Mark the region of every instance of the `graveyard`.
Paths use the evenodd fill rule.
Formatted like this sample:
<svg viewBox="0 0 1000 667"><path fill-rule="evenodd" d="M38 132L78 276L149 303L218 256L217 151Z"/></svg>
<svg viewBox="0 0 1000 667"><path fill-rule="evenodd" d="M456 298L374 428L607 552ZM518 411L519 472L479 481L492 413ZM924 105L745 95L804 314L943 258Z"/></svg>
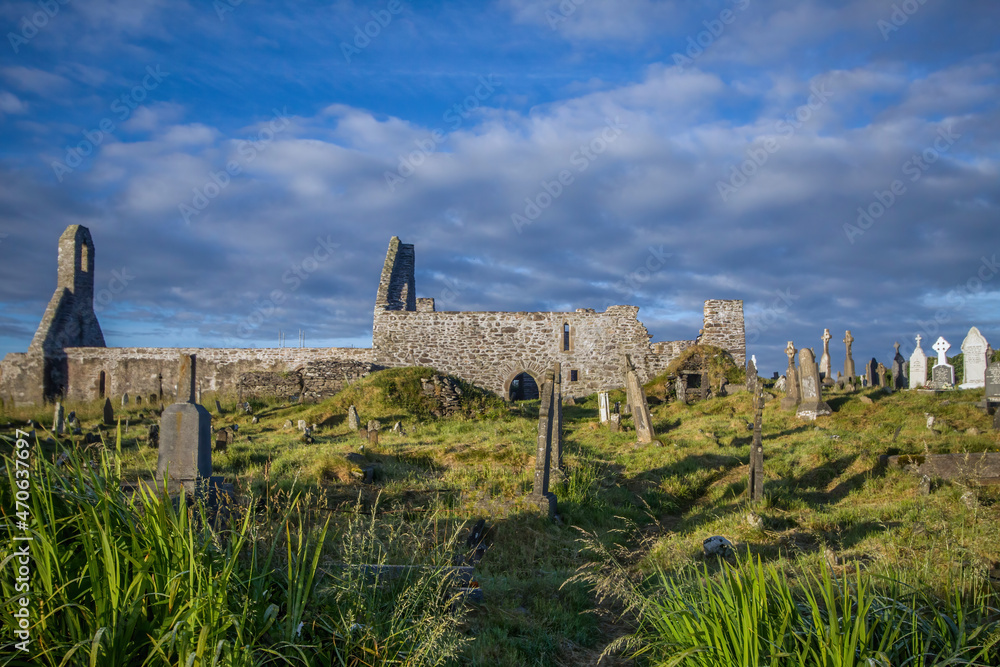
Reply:
<svg viewBox="0 0 1000 667"><path fill-rule="evenodd" d="M514 402L425 366L373 371L323 401L196 392L196 355L179 357L177 402L138 403L123 396L52 406L5 407L0 415L0 438L9 465L0 500L10 522L18 478L14 461L29 439L32 458L31 512L38 523L37 598L46 619L33 629L41 664L232 664L346 664L595 665L632 664L765 664L767 641L784 647L790 664L849 664L882 656L886 664L998 664L1000 653L1000 433L990 397L1000 400L999 358L970 331L961 356L948 357L949 343L935 342L936 364L898 357L888 367L873 360L855 375L848 331L846 373L834 380L826 330L821 355L788 343L789 370L779 378L760 378L751 360L746 370L720 349L696 346L656 377L641 385L627 356L622 361L622 389L575 398L564 393L558 363L539 376L539 399ZM751 647L723 639L742 630L761 639Z"/></svg>

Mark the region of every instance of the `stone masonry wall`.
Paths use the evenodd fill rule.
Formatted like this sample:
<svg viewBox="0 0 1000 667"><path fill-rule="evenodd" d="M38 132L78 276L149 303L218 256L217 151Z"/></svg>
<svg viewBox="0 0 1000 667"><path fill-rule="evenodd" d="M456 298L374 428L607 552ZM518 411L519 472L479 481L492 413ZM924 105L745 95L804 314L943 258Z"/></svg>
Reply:
<svg viewBox="0 0 1000 667"><path fill-rule="evenodd" d="M372 350L367 348L275 348L251 349L192 348L71 348L66 350L69 388L65 399L85 401L99 398L100 372L105 372L105 396L119 396L127 391L131 395L163 397L165 401L172 402L176 393L179 354L197 354L198 381L201 391L236 395L237 382L241 375L253 372L298 372L313 364L316 372L330 361L371 363ZM312 383L320 389L322 384L313 378Z"/></svg>
<svg viewBox="0 0 1000 667"><path fill-rule="evenodd" d="M728 350L739 367L746 364L746 347L743 306L742 300L706 300L704 307L704 333L699 338L698 343L716 346Z"/></svg>

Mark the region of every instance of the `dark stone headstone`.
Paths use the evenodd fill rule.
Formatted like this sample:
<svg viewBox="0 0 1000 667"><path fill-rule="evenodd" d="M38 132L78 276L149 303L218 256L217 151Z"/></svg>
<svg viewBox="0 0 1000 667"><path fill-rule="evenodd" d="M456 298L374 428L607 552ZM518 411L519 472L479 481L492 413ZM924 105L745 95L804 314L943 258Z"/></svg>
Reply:
<svg viewBox="0 0 1000 667"><path fill-rule="evenodd" d="M941 364L933 367L931 374L931 386L936 389L941 389L953 385L954 381L954 370L952 366L947 364Z"/></svg>
<svg viewBox="0 0 1000 667"><path fill-rule="evenodd" d="M985 397L987 401L996 401L1000 402L1000 362L993 362L987 367L985 377Z"/></svg>
<svg viewBox="0 0 1000 667"><path fill-rule="evenodd" d="M899 350L900 345L897 341L894 345L895 349L895 354L892 365L892 386L897 390L908 388L909 381L906 372L906 367L907 361L901 354Z"/></svg>
<svg viewBox="0 0 1000 667"><path fill-rule="evenodd" d="M866 374L867 386L872 387L879 386L878 367L878 361L873 357L870 362L865 366Z"/></svg>
<svg viewBox="0 0 1000 667"><path fill-rule="evenodd" d="M178 397L181 401L165 408L160 420L157 477L159 481L168 479L168 489L182 483L187 491L194 492L200 480L209 480L212 472L211 445L212 430L210 414L204 407L195 403L196 355L181 355L178 390Z"/></svg>
<svg viewBox="0 0 1000 667"><path fill-rule="evenodd" d="M115 423L114 413L110 398L106 398L103 410L103 420L106 425L114 425Z"/></svg>

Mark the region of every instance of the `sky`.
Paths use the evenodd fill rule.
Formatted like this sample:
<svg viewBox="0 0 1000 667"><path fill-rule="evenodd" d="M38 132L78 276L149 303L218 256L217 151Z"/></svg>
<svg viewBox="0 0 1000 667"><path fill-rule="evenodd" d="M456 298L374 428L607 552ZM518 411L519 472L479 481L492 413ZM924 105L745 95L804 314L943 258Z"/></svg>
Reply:
<svg viewBox="0 0 1000 667"><path fill-rule="evenodd" d="M417 296L436 298L438 310L569 310L632 303L655 341L695 338L706 298L744 300L748 345L763 375L786 368L786 341L821 352L823 328L831 329L833 368L842 368L844 330L853 331L855 360L892 361L894 341L908 357L919 333L925 350L942 334L957 351L971 325L1000 348L1000 4L992 0L554 0L314 2L139 0L42 0L0 4L0 355L25 350L55 288L57 238L71 223L88 226L95 242L97 314L109 346L272 347L304 340L307 346L370 346L374 298L390 236L415 245Z"/></svg>

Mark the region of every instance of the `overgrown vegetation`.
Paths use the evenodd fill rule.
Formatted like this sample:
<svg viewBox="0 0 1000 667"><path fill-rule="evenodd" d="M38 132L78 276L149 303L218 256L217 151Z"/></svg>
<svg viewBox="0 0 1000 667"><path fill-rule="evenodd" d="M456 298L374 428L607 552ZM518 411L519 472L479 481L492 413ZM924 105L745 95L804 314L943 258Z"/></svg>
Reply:
<svg viewBox="0 0 1000 667"><path fill-rule="evenodd" d="M84 446L77 436L46 445L47 432L39 426L31 502L40 560L33 582L44 621L44 663L56 665L77 645L67 664L114 664L211 664L219 646L219 664L424 664L418 647L434 647L434 659L451 665L587 665L613 646L603 664L616 664L619 649L646 649L630 659L638 664L669 664L668 644L698 649L713 632L750 638L781 638L787 657L764 658L770 648L758 644L760 664L857 664L865 654L876 664L994 664L999 585L989 575L1000 565L1000 492L967 479L933 485L930 495L921 494L918 477L880 465L879 455L998 451L1000 439L976 404L984 391L828 393L833 415L805 423L768 400L764 413L765 501L751 508L745 498L752 412L746 393L687 405L665 403L651 408L661 446L634 446L634 432L612 433L598 426L596 396L564 408L566 472L553 475L561 522L550 523L525 499L532 486L538 401L506 407L491 397L454 417L434 418L418 390L429 369L399 369L365 378L332 399L315 405L251 400L257 424L230 400L212 420L215 427L238 425L236 441L213 458L215 473L235 485L241 500L225 530L215 530L192 508L178 509L149 492L133 497L118 491L117 481L153 476L158 451L147 443L146 426L158 418L146 405L121 409L122 436L116 448L116 428L99 426L100 405L74 405L86 431L102 428L107 445ZM421 563L437 568L450 563L466 526L480 517L493 527L492 546L476 570L484 602L454 606L440 578L416 576L377 587L342 563ZM345 412L355 404L363 420L402 421L405 434L383 431L375 448L347 428ZM14 478L0 479L0 505L7 533L1 558L15 549ZM733 564L704 559L701 542L721 534L736 544ZM0 425L18 426L51 420L51 408L5 410ZM318 425L310 443L283 424L301 419ZM681 664L725 664L706 651L694 651ZM15 593L10 559L1 573L6 600ZM375 469L374 484L365 485L356 473L359 459ZM79 452L59 469L52 463L63 448ZM748 605L742 614L721 615L724 602ZM5 612L4 643L10 641L13 618ZM9 665L20 658L6 646ZM629 595L607 595L617 585Z"/></svg>

